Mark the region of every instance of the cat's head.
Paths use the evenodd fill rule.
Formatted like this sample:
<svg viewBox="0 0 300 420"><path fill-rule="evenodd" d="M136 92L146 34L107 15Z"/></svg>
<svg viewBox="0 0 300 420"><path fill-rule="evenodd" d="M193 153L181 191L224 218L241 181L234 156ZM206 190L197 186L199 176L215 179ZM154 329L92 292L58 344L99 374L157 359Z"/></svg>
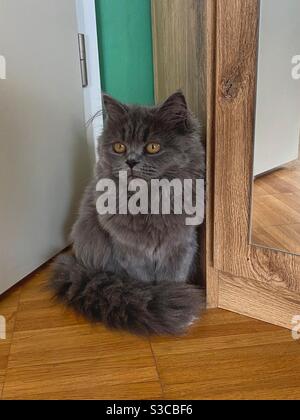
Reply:
<svg viewBox="0 0 300 420"><path fill-rule="evenodd" d="M98 165L101 174L107 177L117 178L120 171L127 171L129 178L141 178L147 181L154 179L194 178L203 176L204 168L204 153L201 141L199 124L189 111L183 92L178 91L167 99L163 104L153 107L130 106L123 104L107 95L104 95L103 100L106 112L106 118L104 130L99 143L99 155L100 159Z"/></svg>

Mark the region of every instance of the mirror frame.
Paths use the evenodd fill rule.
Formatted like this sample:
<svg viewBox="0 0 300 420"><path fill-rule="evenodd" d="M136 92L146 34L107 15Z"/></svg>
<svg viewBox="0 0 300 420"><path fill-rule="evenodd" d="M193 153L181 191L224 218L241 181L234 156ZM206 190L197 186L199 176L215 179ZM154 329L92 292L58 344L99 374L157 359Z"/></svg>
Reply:
<svg viewBox="0 0 300 420"><path fill-rule="evenodd" d="M291 328L291 318L300 311L300 257L273 250L258 247L251 244L249 238L251 214L255 115L257 68L258 37L260 4L259 0L216 0L216 84L214 128L215 151L214 196L214 268L218 274L217 279L208 282L208 295L212 294L212 289L218 293L218 307L230 310L282 326Z"/></svg>

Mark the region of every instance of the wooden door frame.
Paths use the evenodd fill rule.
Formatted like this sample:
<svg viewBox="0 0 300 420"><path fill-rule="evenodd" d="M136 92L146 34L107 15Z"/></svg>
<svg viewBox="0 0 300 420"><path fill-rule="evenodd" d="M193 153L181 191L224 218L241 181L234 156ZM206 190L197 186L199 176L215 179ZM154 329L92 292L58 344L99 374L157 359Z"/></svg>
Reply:
<svg viewBox="0 0 300 420"><path fill-rule="evenodd" d="M215 35L215 53L208 54L208 62L215 63L215 76L210 76L212 102L209 130L210 148L208 152L209 165L214 161L213 172L208 174L208 215L209 227L206 239L213 244L213 254L207 256L208 262L208 302L210 306L231 310L287 328L292 328L292 317L300 314L300 257L255 246L250 244L249 229L251 218L251 206L253 169L256 87L259 16L260 0L212 0L211 19L215 19L215 26L210 27L209 32ZM215 185L212 193L211 184Z"/></svg>
<svg viewBox="0 0 300 420"><path fill-rule="evenodd" d="M205 0L205 6L206 44L205 48L206 54L206 145L207 174L206 179L206 214L205 257L206 284L207 304L208 308L219 308L219 284L218 271L214 266L214 200L215 164L215 111L216 89L216 0Z"/></svg>

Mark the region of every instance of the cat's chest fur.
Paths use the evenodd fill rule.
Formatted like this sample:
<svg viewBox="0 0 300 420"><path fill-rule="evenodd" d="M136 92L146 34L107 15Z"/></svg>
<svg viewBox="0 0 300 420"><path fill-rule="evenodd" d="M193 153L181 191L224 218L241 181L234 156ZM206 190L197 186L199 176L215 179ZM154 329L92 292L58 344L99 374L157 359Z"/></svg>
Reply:
<svg viewBox="0 0 300 420"><path fill-rule="evenodd" d="M177 271L177 275L180 276L180 266L184 266L184 261L190 259L193 255L195 247L195 229L192 227L185 226L180 218L172 216L165 218L158 216L150 219L145 217L115 216L114 218L105 220L105 228L109 233L111 238L115 263L119 264L129 274L141 278L146 281L149 279L163 279L171 275L170 273ZM190 256L186 257L189 252Z"/></svg>
<svg viewBox="0 0 300 420"><path fill-rule="evenodd" d="M166 217L158 216L145 216L117 215L112 218L100 219L101 224L104 222L105 227L114 242L129 249L142 251L146 255L155 257L166 248L170 249L185 243L188 239L188 235L196 229L184 225L182 217L175 216L171 215Z"/></svg>

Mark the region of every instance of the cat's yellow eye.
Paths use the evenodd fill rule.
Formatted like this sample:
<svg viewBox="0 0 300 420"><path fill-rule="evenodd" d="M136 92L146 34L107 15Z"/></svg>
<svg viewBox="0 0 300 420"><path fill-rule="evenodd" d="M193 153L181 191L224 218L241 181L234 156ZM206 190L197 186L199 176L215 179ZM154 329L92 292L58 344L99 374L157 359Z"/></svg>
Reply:
<svg viewBox="0 0 300 420"><path fill-rule="evenodd" d="M125 145L121 143L116 143L113 145L113 149L116 153L120 154L124 154L126 151L127 150Z"/></svg>
<svg viewBox="0 0 300 420"><path fill-rule="evenodd" d="M161 145L158 143L149 143L146 148L147 153L151 154L155 154L159 153L161 149Z"/></svg>

